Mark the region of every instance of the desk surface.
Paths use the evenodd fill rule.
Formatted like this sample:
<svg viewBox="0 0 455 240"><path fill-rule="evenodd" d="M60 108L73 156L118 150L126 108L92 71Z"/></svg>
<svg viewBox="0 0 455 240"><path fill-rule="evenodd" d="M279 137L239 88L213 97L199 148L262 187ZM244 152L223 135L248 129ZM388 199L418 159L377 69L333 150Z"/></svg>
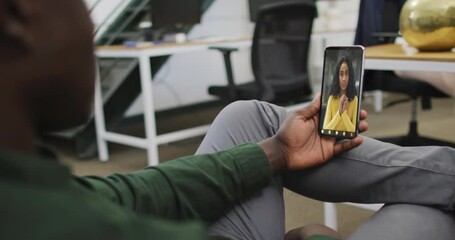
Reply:
<svg viewBox="0 0 455 240"><path fill-rule="evenodd" d="M200 39L191 41L187 41L182 43L175 43L169 42L157 43L153 44L152 42L148 43L141 43L137 46L136 46L112 45L105 46L101 46L97 47L97 51L137 51L153 49L171 48L176 47L184 47L204 45L211 44L215 45L227 43L228 44L234 42L245 41L249 41L252 39L249 37L244 37L242 38L222 38L210 39L212 38L204 39Z"/></svg>
<svg viewBox="0 0 455 240"><path fill-rule="evenodd" d="M211 47L220 46L224 47L243 48L251 45L251 40L247 37L243 38L234 38L212 39L203 39L181 43L170 43L148 44L140 44L139 46L131 47L122 45L100 46L96 48L96 53L97 57L106 58L130 58L153 57L169 55L188 52L200 51L209 49Z"/></svg>
<svg viewBox="0 0 455 240"><path fill-rule="evenodd" d="M368 59L378 59L401 60L427 61L454 62L455 62L455 53L450 51L442 52L418 52L414 54L406 54L401 45L393 44L387 44L385 45L381 45L369 47L365 47L365 57Z"/></svg>

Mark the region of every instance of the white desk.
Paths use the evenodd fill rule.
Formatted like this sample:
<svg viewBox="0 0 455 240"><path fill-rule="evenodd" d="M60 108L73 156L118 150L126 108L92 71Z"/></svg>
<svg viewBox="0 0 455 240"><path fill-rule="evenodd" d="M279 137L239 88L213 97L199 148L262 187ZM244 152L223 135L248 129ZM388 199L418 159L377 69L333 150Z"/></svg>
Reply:
<svg viewBox="0 0 455 240"><path fill-rule="evenodd" d="M101 88L100 85L100 79L97 79L95 89L95 104L94 109L99 159L102 161L108 161L108 155L107 142L115 142L121 144L147 149L148 165L155 165L159 163L158 150L158 145L175 141L195 136L206 134L209 125L201 126L159 135L158 136L156 131L155 106L153 97L152 70L150 67L150 58L153 57L208 50L209 47L221 45L226 46L234 46L239 47L248 46L252 43L248 38L243 39L218 41L200 41L188 43L176 44L163 44L151 46L132 47L118 46L103 46L97 48L96 52L97 58L135 58L139 60L140 78L143 98L145 131L145 138L140 138L106 131Z"/></svg>
<svg viewBox="0 0 455 240"><path fill-rule="evenodd" d="M392 44L388 44L386 45L380 45L366 48L365 57L365 70L392 70L424 71L445 72L455 72L455 52L419 52L408 56L400 45ZM337 230L337 212L334 204L325 202L324 205L324 213L325 225ZM366 204L344 203L345 204L371 210L378 210L383 204Z"/></svg>
<svg viewBox="0 0 455 240"><path fill-rule="evenodd" d="M391 70L416 71L439 72L455 72L455 53L451 52L419 52L415 54L406 54L401 45L391 44L376 46L366 48L366 53L365 70ZM382 91L375 91L375 108L376 112L380 112L382 109Z"/></svg>
<svg viewBox="0 0 455 240"><path fill-rule="evenodd" d="M401 46L402 45L390 44L385 45L380 45L366 48L365 57L365 70L393 70L420 71L447 72L455 72L455 52L420 52L413 54L407 55Z"/></svg>

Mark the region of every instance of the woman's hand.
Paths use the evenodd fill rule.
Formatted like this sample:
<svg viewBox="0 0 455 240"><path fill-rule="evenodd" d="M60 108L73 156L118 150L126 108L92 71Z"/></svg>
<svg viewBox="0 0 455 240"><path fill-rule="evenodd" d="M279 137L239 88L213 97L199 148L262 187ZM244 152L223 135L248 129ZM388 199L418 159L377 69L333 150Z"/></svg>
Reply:
<svg viewBox="0 0 455 240"><path fill-rule="evenodd" d="M339 109L340 115L344 113L346 111L348 103L348 99L346 95L342 95L340 98L340 104Z"/></svg>
<svg viewBox="0 0 455 240"><path fill-rule="evenodd" d="M320 98L318 94L313 102L305 107L290 114L275 136L261 142L260 145L268 157L274 172L286 170L295 170L307 168L322 164L328 161L334 156L358 146L362 143L362 137L358 136L351 140L336 142L335 138L322 136L318 133L318 129L320 105ZM363 132L367 130L368 126L367 122L359 122L359 131ZM361 109L360 116L361 121L367 119L367 112Z"/></svg>

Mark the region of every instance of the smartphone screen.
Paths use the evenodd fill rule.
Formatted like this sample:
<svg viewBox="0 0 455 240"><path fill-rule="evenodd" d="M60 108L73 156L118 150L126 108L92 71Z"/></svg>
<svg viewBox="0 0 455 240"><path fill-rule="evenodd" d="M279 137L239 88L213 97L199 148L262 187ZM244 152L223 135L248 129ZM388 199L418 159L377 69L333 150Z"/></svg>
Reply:
<svg viewBox="0 0 455 240"><path fill-rule="evenodd" d="M320 135L331 136L342 139L347 138L355 138L358 134L358 126L361 101L361 93L363 85L363 76L364 48L361 46L330 46L325 49L324 55L323 74L321 92L321 105L319 127Z"/></svg>

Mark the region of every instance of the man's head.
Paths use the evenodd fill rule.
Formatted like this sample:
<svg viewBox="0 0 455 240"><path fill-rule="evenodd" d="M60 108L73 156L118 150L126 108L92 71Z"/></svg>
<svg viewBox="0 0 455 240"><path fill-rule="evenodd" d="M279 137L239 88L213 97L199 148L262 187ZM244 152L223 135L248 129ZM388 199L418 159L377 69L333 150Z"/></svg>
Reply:
<svg viewBox="0 0 455 240"><path fill-rule="evenodd" d="M92 39L93 29L83 0L0 0L0 94L8 95L12 105L23 108L24 115L32 119L35 130L40 131L58 130L82 124L88 117L91 111L91 104L93 96L94 72L93 40Z"/></svg>

